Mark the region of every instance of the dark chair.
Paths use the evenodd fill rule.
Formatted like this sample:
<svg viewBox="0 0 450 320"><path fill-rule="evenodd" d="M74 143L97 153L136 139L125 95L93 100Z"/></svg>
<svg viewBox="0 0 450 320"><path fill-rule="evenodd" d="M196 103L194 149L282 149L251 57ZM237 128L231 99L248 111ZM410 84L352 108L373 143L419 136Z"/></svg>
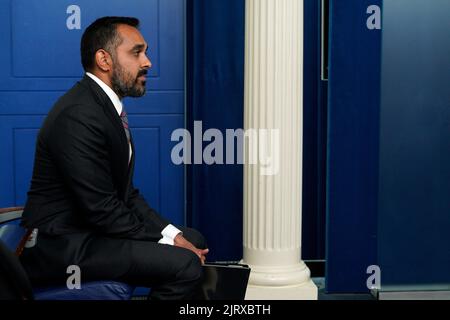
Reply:
<svg viewBox="0 0 450 320"><path fill-rule="evenodd" d="M19 281L9 281L15 285L11 285L10 298L44 300L130 300L135 288L127 284L114 281L101 281L82 283L81 289L77 290L71 290L66 287L59 287L33 288L31 293L29 293L29 282L24 270L19 261L18 256L21 252L24 244L22 240L26 234L26 230L19 225L23 208L6 208L0 210L0 257L2 261L0 268L4 268L12 277L16 277Z"/></svg>

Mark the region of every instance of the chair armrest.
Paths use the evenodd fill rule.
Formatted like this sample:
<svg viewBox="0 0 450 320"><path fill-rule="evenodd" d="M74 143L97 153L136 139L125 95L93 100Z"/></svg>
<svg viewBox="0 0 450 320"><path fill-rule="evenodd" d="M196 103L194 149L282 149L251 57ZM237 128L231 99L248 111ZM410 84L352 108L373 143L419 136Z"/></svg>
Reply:
<svg viewBox="0 0 450 320"><path fill-rule="evenodd" d="M24 207L11 207L9 208L0 208L0 214L14 212L19 211L23 211Z"/></svg>
<svg viewBox="0 0 450 320"><path fill-rule="evenodd" d="M24 208L22 207L13 207L11 208L0 208L0 224L10 221L15 220L21 218L23 211Z"/></svg>

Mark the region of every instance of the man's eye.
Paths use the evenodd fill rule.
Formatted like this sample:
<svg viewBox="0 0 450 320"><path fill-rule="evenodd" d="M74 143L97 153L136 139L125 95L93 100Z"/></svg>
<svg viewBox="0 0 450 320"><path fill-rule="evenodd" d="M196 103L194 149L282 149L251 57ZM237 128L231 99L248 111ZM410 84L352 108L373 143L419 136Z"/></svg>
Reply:
<svg viewBox="0 0 450 320"><path fill-rule="evenodd" d="M139 56L140 52L139 51L135 51L137 52L134 52L134 56Z"/></svg>

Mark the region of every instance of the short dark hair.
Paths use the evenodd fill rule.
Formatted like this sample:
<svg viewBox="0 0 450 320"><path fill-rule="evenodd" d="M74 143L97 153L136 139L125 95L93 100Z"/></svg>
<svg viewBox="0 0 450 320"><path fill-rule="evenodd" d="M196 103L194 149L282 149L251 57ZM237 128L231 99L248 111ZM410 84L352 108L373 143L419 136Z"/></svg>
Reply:
<svg viewBox="0 0 450 320"><path fill-rule="evenodd" d="M89 71L93 69L95 64L95 55L98 50L103 49L110 53L113 56L117 47L123 42L117 31L117 26L123 24L138 28L140 23L137 18L127 17L104 17L99 19L98 19L89 26L85 31L82 37L81 44L81 59L82 65L85 71Z"/></svg>

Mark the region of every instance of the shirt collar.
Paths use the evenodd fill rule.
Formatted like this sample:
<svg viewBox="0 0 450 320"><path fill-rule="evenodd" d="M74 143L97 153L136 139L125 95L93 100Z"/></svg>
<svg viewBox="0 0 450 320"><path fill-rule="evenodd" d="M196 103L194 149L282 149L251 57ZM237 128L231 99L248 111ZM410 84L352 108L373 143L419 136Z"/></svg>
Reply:
<svg viewBox="0 0 450 320"><path fill-rule="evenodd" d="M107 85L101 80L97 77L91 73L87 72L86 75L90 77L93 80L100 86L110 99L114 106L119 116L121 115L123 109L123 105L122 102L116 93Z"/></svg>

